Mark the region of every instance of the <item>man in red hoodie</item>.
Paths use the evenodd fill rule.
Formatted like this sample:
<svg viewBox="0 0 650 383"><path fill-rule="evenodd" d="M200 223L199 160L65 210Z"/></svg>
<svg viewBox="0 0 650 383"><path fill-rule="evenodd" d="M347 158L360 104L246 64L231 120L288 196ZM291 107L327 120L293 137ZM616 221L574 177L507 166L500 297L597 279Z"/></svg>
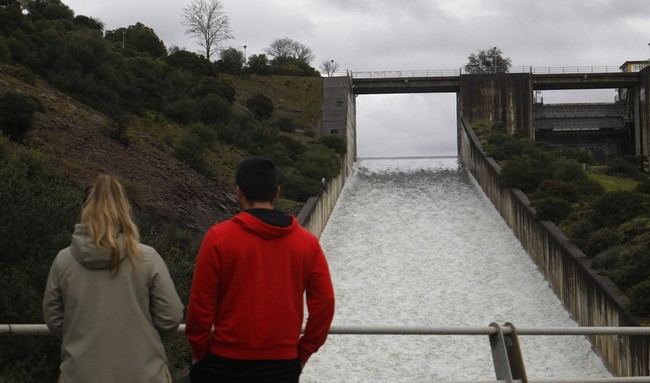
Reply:
<svg viewBox="0 0 650 383"><path fill-rule="evenodd" d="M273 209L273 202L279 193L278 172L272 161L258 156L243 160L239 165L236 176L238 199L243 211L231 219L217 224L210 228L203 241L196 260L187 314L186 335L192 348L193 364L190 375L191 383L213 382L282 383L298 382L302 368L309 357L325 342L334 312L334 295L327 263L317 238L300 226L295 218ZM302 324L305 292L309 316L302 337L300 333Z"/></svg>

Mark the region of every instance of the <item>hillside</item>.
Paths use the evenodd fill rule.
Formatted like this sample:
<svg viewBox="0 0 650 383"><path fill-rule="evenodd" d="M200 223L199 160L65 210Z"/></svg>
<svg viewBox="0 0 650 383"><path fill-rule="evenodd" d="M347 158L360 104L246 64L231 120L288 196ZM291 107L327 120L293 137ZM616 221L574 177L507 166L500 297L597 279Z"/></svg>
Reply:
<svg viewBox="0 0 650 383"><path fill-rule="evenodd" d="M107 172L117 175L123 180L136 207L149 213L158 223L172 223L194 231L202 231L214 222L231 214L236 208L236 201L229 183L208 178L199 174L174 157L170 148L145 129L130 131L128 147L106 135L114 122L102 114L95 111L39 80L32 85L11 76L12 67L0 66L0 92L11 89L33 97L40 101L44 111L37 114L34 126L28 137L28 146L44 154L55 168L81 188L87 186L98 172Z"/></svg>

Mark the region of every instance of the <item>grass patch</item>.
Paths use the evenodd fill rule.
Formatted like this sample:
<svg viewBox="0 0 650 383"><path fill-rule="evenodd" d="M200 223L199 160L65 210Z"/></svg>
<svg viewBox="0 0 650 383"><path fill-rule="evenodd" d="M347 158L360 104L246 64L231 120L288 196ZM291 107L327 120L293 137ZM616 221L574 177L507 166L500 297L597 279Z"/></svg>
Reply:
<svg viewBox="0 0 650 383"><path fill-rule="evenodd" d="M319 77L306 77L275 75L238 75L220 74L220 77L230 82L236 91L236 103L245 105L247 99L256 94L262 94L272 100L275 108L272 119L282 116L290 117L302 125L315 129L320 119L323 88L323 80Z"/></svg>
<svg viewBox="0 0 650 383"><path fill-rule="evenodd" d="M631 191L635 189L639 182L628 178L618 177L599 173L589 172L587 173L587 177L597 182L604 188L606 192L623 191Z"/></svg>

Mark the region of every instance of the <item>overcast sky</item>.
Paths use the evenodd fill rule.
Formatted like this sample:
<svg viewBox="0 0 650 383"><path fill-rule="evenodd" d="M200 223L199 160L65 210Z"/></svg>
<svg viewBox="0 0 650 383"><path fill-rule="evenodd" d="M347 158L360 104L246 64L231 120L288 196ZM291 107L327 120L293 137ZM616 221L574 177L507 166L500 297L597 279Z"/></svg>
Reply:
<svg viewBox="0 0 650 383"><path fill-rule="evenodd" d="M496 46L512 59L513 66L536 66L619 65L628 60L647 59L649 55L650 29L650 0L338 0L222 0L225 12L229 15L234 38L225 45L241 49L246 44L248 55L262 52L275 38L288 37L310 46L316 54L315 67L323 60L335 59L342 68L356 71L379 70L450 69L464 66L470 53ZM407 156L451 154L455 152L455 97L451 94L425 95L359 96L357 100L357 118L359 133L359 152L361 156ZM77 13L100 18L109 30L141 22L153 28L167 46L175 45L193 50L198 46L184 34L182 10L190 0L111 0L62 0ZM545 92L545 102L576 101L613 101L612 90L583 92Z"/></svg>

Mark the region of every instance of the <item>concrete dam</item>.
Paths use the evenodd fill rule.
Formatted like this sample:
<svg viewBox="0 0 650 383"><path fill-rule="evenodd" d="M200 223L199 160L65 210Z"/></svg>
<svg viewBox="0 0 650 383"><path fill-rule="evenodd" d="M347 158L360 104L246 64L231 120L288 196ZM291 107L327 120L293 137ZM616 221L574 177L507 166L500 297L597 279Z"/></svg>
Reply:
<svg viewBox="0 0 650 383"><path fill-rule="evenodd" d="M444 159L360 160L348 180L321 238L324 249L328 257L337 295L337 310L333 325L456 326L473 326L510 321L521 326L577 326L480 188L454 158ZM488 339L484 336L377 336L331 335L324 348L311 359L300 381L307 382L430 382L485 381L495 379ZM609 377L607 370L584 337L520 337L530 379L583 377Z"/></svg>

